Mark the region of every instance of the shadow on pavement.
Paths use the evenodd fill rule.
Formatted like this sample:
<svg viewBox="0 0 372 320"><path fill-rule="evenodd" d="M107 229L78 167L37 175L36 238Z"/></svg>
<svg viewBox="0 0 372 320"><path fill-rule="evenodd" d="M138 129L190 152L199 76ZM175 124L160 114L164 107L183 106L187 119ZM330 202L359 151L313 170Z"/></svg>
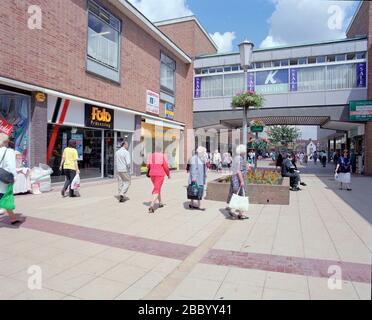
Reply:
<svg viewBox="0 0 372 320"><path fill-rule="evenodd" d="M16 215L19 220L19 222L13 225L11 223L9 218L6 214L0 216L0 228L3 228L16 229L20 228L25 221L26 223L27 218L21 214L16 214Z"/></svg>

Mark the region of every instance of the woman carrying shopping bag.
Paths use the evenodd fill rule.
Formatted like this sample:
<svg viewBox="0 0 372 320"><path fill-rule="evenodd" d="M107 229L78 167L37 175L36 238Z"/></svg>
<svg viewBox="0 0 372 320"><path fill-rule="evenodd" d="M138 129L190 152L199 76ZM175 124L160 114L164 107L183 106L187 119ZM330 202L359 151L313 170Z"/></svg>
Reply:
<svg viewBox="0 0 372 320"><path fill-rule="evenodd" d="M8 148L9 142L9 138L5 133L0 133L0 208L5 210L9 217L12 225L16 224L20 222L17 217L14 213L15 206L13 190L14 178L16 174L16 158L15 153L13 149Z"/></svg>
<svg viewBox="0 0 372 320"><path fill-rule="evenodd" d="M206 183L206 166L205 162L206 156L206 149L200 145L196 150L196 154L191 158L190 162L190 168L189 173L190 171L188 182L188 199L192 201L189 205L189 208L198 210L205 211L205 209L201 207L201 200L203 196L204 191L204 187ZM197 201L197 205L195 205L195 201Z"/></svg>
<svg viewBox="0 0 372 320"><path fill-rule="evenodd" d="M74 191L71 187L72 182L77 174L80 174L78 163L78 153L76 149L76 140L69 140L68 145L64 150L60 166L60 170L61 172L63 167L66 178L64 186L61 191L62 198L66 196L65 194L68 188L69 190L69 197L76 197Z"/></svg>
<svg viewBox="0 0 372 320"><path fill-rule="evenodd" d="M247 181L247 163L246 158L247 148L243 145L239 145L236 149L236 155L233 160L232 165L232 174L229 195L227 201L229 205L227 209L230 215L235 218L236 216L233 212L234 209L238 214L237 217L240 219L247 219L249 218L242 213L248 210L248 201L246 185ZM239 206L234 206L233 203L237 199L236 195L245 198L240 201ZM245 206L241 206L241 202L245 202Z"/></svg>

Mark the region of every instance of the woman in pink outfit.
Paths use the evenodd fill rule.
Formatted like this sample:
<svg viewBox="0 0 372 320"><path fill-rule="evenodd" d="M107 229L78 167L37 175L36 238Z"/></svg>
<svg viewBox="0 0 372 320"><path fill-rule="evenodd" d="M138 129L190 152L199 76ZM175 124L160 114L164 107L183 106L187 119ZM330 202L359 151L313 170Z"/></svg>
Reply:
<svg viewBox="0 0 372 320"><path fill-rule="evenodd" d="M165 155L161 152L162 148L157 146L155 149L155 153L151 153L148 157L147 162L147 167L149 171L149 175L154 186L152 194L153 194L153 199L149 209L149 213L154 213L154 209L155 203L159 202L159 208L162 208L164 205L161 200L161 190L164 180L165 174L170 180L170 173L167 161Z"/></svg>

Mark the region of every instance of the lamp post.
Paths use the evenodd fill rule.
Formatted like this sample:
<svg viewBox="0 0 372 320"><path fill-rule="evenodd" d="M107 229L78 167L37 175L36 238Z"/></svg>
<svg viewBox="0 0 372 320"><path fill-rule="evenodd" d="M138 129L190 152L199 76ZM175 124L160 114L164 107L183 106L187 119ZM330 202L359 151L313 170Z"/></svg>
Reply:
<svg viewBox="0 0 372 320"><path fill-rule="evenodd" d="M254 45L251 41L245 40L239 44L240 60L241 67L243 68L245 77L245 84L247 80L247 71L252 62L252 54ZM243 144L247 147L248 124L248 106L243 107Z"/></svg>

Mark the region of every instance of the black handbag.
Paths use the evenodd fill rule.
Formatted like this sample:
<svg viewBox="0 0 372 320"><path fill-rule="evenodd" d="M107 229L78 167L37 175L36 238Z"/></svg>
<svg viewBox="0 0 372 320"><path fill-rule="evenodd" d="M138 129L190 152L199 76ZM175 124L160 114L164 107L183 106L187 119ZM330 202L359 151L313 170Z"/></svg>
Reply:
<svg viewBox="0 0 372 320"><path fill-rule="evenodd" d="M7 150L7 148L5 152L0 163L0 181L6 184L10 184L14 183L14 175L1 167L3 163Z"/></svg>
<svg viewBox="0 0 372 320"><path fill-rule="evenodd" d="M195 183L191 183L187 188L187 198L191 200L202 200L204 190L203 186L199 186L199 185Z"/></svg>

